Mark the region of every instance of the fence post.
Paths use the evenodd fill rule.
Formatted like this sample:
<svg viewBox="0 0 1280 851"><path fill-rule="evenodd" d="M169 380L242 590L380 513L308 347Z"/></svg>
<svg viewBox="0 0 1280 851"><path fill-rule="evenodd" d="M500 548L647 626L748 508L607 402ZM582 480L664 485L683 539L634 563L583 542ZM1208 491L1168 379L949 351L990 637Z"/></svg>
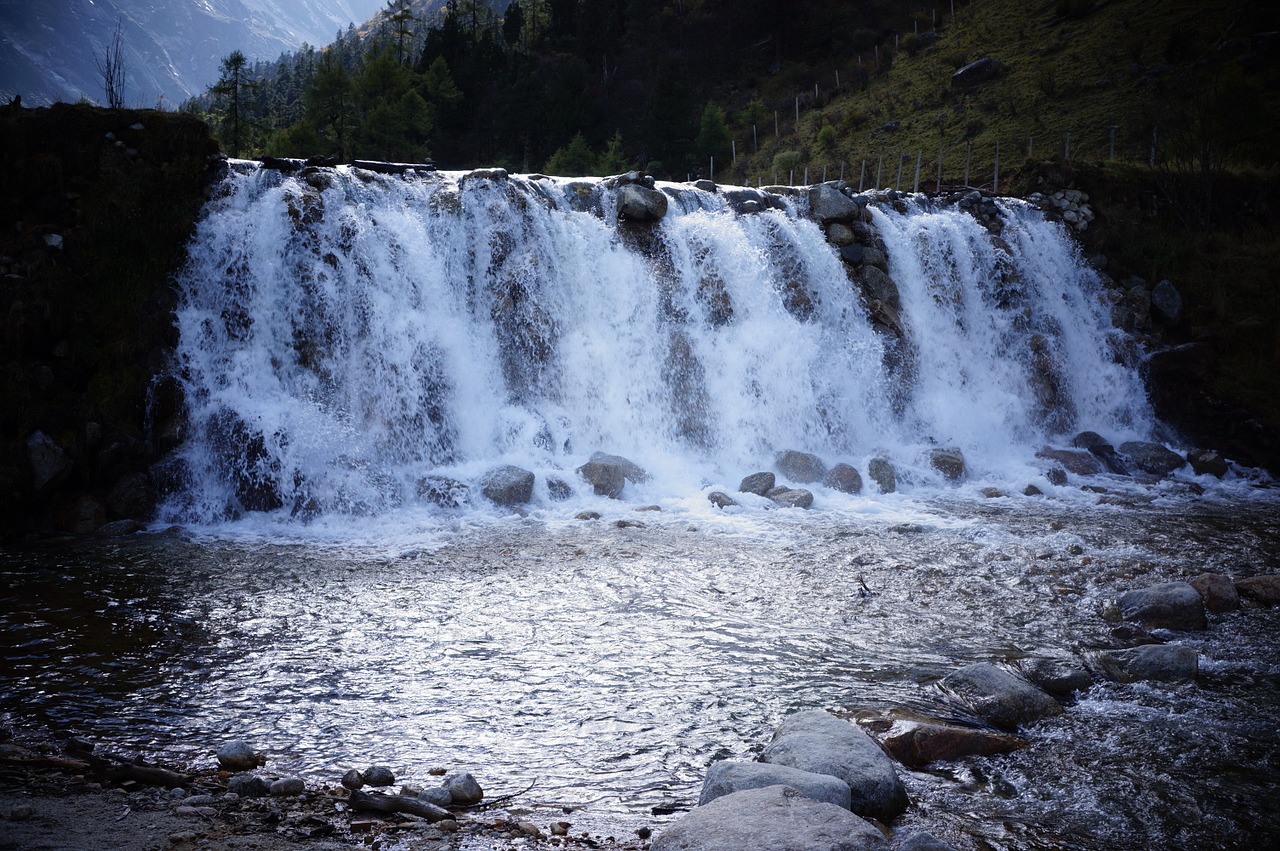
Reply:
<svg viewBox="0 0 1280 851"><path fill-rule="evenodd" d="M1070 132L1066 131L1064 138L1064 159L1070 161Z"/></svg>
<svg viewBox="0 0 1280 851"><path fill-rule="evenodd" d="M942 185L942 164L944 153L944 148L940 147L937 165L937 182L935 191L940 193Z"/></svg>
<svg viewBox="0 0 1280 851"><path fill-rule="evenodd" d="M736 165L736 140L731 140L732 152L732 162Z"/></svg>
<svg viewBox="0 0 1280 851"><path fill-rule="evenodd" d="M819 98L819 88L818 83L815 82L814 86L815 100L815 107Z"/></svg>
<svg viewBox="0 0 1280 851"><path fill-rule="evenodd" d="M903 155L900 150L897 156L897 173L894 190L896 191L900 190L902 171Z"/></svg>
<svg viewBox="0 0 1280 851"><path fill-rule="evenodd" d="M866 159L864 158L861 163L861 168L859 182L859 193L863 192L866 173Z"/></svg>
<svg viewBox="0 0 1280 851"><path fill-rule="evenodd" d="M967 188L970 183L970 167L972 143L970 140L966 145L966 154L964 178L964 184Z"/></svg>
<svg viewBox="0 0 1280 851"><path fill-rule="evenodd" d="M799 132L799 122L800 118L799 107L799 100L798 95L795 99L795 111L796 131Z"/></svg>
<svg viewBox="0 0 1280 851"><path fill-rule="evenodd" d="M913 189L913 193L918 193L919 191L920 174L922 161L922 150L918 150L918 154L917 159Z"/></svg>
<svg viewBox="0 0 1280 851"><path fill-rule="evenodd" d="M998 195L999 193L999 141L996 139L995 146L995 158L993 184L993 192Z"/></svg>
<svg viewBox="0 0 1280 851"><path fill-rule="evenodd" d="M757 126L753 123L753 153L758 153L758 145Z"/></svg>
<svg viewBox="0 0 1280 851"><path fill-rule="evenodd" d="M779 138L779 117L778 112L779 111L775 110L775 138Z"/></svg>
<svg viewBox="0 0 1280 851"><path fill-rule="evenodd" d="M844 179L845 164L844 161L840 161L840 175L839 179L842 183Z"/></svg>
<svg viewBox="0 0 1280 851"><path fill-rule="evenodd" d="M709 171L710 169L709 179L714 181L714 156L711 156L710 158Z"/></svg>
<svg viewBox="0 0 1280 851"><path fill-rule="evenodd" d="M794 169L789 170L789 177L788 186L795 186L794 179Z"/></svg>
<svg viewBox="0 0 1280 851"><path fill-rule="evenodd" d="M825 163L823 167L822 178L822 182L825 183L827 182L827 166Z"/></svg>
<svg viewBox="0 0 1280 851"><path fill-rule="evenodd" d="M839 89L841 85L840 80L839 70L837 68L835 71L836 88Z"/></svg>
<svg viewBox="0 0 1280 851"><path fill-rule="evenodd" d="M1109 135L1109 160L1114 161L1115 157L1114 151L1115 147L1115 138L1118 127L1117 125L1112 125L1108 127Z"/></svg>
<svg viewBox="0 0 1280 851"><path fill-rule="evenodd" d="M1033 150L1033 138L1029 136L1028 138L1027 157L1029 159L1031 159Z"/></svg>
<svg viewBox="0 0 1280 851"><path fill-rule="evenodd" d="M809 184L808 173L808 169L807 164L803 171L803 181L801 185L808 186Z"/></svg>
<svg viewBox="0 0 1280 851"><path fill-rule="evenodd" d="M876 185L876 190L882 189L881 182L883 155L879 155L877 162Z"/></svg>

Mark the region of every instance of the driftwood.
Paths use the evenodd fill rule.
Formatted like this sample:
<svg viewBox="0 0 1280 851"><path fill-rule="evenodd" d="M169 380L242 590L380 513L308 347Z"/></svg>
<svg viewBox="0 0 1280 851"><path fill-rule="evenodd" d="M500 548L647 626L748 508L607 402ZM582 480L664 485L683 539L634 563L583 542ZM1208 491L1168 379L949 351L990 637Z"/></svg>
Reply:
<svg viewBox="0 0 1280 851"><path fill-rule="evenodd" d="M149 785L163 786L167 788L187 787L192 781L190 776L159 767L134 764L114 757L103 758L92 755L85 755L95 775L105 782L121 782L132 781Z"/></svg>
<svg viewBox="0 0 1280 851"><path fill-rule="evenodd" d="M352 810L382 813L402 813L417 816L432 822L453 818L452 814L446 809L414 797L365 792L353 789L347 801Z"/></svg>
<svg viewBox="0 0 1280 851"><path fill-rule="evenodd" d="M391 174L404 174L407 170L430 171L436 171L436 166L432 162L420 163L402 163L364 160L354 160L351 164L355 167L380 173Z"/></svg>
<svg viewBox="0 0 1280 851"><path fill-rule="evenodd" d="M66 758L35 756L6 756L0 758L0 767L10 767L27 770L54 770L75 773L86 773L90 768L88 763L78 760Z"/></svg>

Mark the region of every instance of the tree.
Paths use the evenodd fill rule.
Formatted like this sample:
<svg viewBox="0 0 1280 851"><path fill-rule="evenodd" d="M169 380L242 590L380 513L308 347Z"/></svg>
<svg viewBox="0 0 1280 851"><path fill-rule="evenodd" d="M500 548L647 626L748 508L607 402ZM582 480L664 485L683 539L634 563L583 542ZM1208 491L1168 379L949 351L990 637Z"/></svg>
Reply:
<svg viewBox="0 0 1280 851"><path fill-rule="evenodd" d="M340 158L346 159L348 144L347 132L351 121L352 103L352 81L346 66L329 51L325 51L317 63L311 82L305 93L307 117L320 135L330 131L335 146L333 152Z"/></svg>
<svg viewBox="0 0 1280 851"><path fill-rule="evenodd" d="M699 130L696 142L696 150L700 159L704 162L713 157L726 164L731 155L731 137L727 128L723 110L714 103L709 102L704 109L700 121Z"/></svg>
<svg viewBox="0 0 1280 851"><path fill-rule="evenodd" d="M569 177L579 177L591 174L597 163L597 157L591 150L581 133L577 133L568 145L557 150L547 162L544 170L550 174Z"/></svg>
<svg viewBox="0 0 1280 851"><path fill-rule="evenodd" d="M597 173L603 175L620 174L628 169L629 163L623 151L623 141L621 131L616 131L601 155L597 167Z"/></svg>
<svg viewBox="0 0 1280 851"><path fill-rule="evenodd" d="M516 0L512 0L504 13L502 29L504 39L509 48L516 49L524 23L524 13L522 7Z"/></svg>
<svg viewBox="0 0 1280 851"><path fill-rule="evenodd" d="M126 74L123 52L123 19L118 19L112 38L105 50L103 60L95 60L95 65L103 81L105 100L109 108L118 109L124 106L124 89Z"/></svg>
<svg viewBox="0 0 1280 851"><path fill-rule="evenodd" d="M235 50L223 60L221 77L211 90L220 98L230 98L227 115L231 125L231 157L238 157L240 152L244 119L244 96L247 90L252 87L245 70L247 62L246 58L240 50Z"/></svg>
<svg viewBox="0 0 1280 851"><path fill-rule="evenodd" d="M386 14L393 27L393 31L397 42L397 63L404 64L407 53L407 43L412 37L412 25L414 18L411 6L411 0L388 0Z"/></svg>

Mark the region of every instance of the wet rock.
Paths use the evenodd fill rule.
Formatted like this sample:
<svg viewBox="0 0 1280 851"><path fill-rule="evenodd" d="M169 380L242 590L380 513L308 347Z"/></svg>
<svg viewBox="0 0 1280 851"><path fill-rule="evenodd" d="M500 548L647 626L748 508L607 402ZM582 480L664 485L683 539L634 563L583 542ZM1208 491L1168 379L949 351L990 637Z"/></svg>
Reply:
<svg viewBox="0 0 1280 851"><path fill-rule="evenodd" d="M1151 290L1151 308L1156 317L1170 325L1175 325L1181 317L1182 301L1180 294L1174 285L1169 280L1162 280Z"/></svg>
<svg viewBox="0 0 1280 851"><path fill-rule="evenodd" d="M362 772L362 777L364 784L376 787L385 787L393 785L396 779L394 773L389 767L381 765L374 765Z"/></svg>
<svg viewBox="0 0 1280 851"><path fill-rule="evenodd" d="M946 478L952 481L958 481L964 478L966 470L964 456L958 448L938 448L930 451L929 458L931 466Z"/></svg>
<svg viewBox="0 0 1280 851"><path fill-rule="evenodd" d="M294 796L302 794L305 790L305 782L300 778L294 777L278 779L271 783L268 790L271 796Z"/></svg>
<svg viewBox="0 0 1280 851"><path fill-rule="evenodd" d="M36 431L27 440L27 454L37 498L43 498L58 488L71 474L73 467L73 461L55 441L40 431Z"/></svg>
<svg viewBox="0 0 1280 851"><path fill-rule="evenodd" d="M1052 695L1059 697L1068 697L1075 692L1087 690L1093 683L1092 677L1082 663L1071 657L1045 656L1030 656L1016 662L1020 673L1035 685Z"/></svg>
<svg viewBox="0 0 1280 851"><path fill-rule="evenodd" d="M952 846L938 839L928 832L920 831L910 835L897 847L897 851L956 851Z"/></svg>
<svg viewBox="0 0 1280 851"><path fill-rule="evenodd" d="M757 472L743 478L739 486L740 492L763 496L776 485L775 473L769 472Z"/></svg>
<svg viewBox="0 0 1280 851"><path fill-rule="evenodd" d="M832 804L811 800L792 788L780 785L742 791L721 797L692 811L666 829L652 844L651 851L742 851L746 849L785 849L789 851L888 851L889 845L874 826L848 811Z"/></svg>
<svg viewBox="0 0 1280 851"><path fill-rule="evenodd" d="M590 484L597 495L618 499L626 482L640 483L647 479L647 473L637 465L625 458L596 451L587 463L577 468L576 472Z"/></svg>
<svg viewBox="0 0 1280 851"><path fill-rule="evenodd" d="M343 776L341 780L341 785L346 788L353 791L360 790L365 785L363 775L356 769L349 769Z"/></svg>
<svg viewBox="0 0 1280 851"><path fill-rule="evenodd" d="M896 491L896 474L893 465L886 459L878 457L872 459L868 464L868 477L875 482L880 493L892 493Z"/></svg>
<svg viewBox="0 0 1280 851"><path fill-rule="evenodd" d="M149 476L142 472L131 472L124 475L117 481L108 494L106 504L111 514L118 518L130 518L134 519L150 517L154 511L156 500L156 493Z"/></svg>
<svg viewBox="0 0 1280 851"><path fill-rule="evenodd" d="M816 455L794 450L788 450L779 454L775 460L775 465L781 474L792 482L803 484L821 481L826 474L827 468L824 462Z"/></svg>
<svg viewBox="0 0 1280 851"><path fill-rule="evenodd" d="M895 281L883 270L878 266L865 262L868 258L864 252L864 264L858 277L863 293L868 303L877 302L889 306L895 313L901 311L901 300L900 293Z"/></svg>
<svg viewBox="0 0 1280 851"><path fill-rule="evenodd" d="M464 483L447 477L433 475L424 477L417 482L416 487L417 494L420 499L424 499L444 508L460 508L470 503L470 487Z"/></svg>
<svg viewBox="0 0 1280 851"><path fill-rule="evenodd" d="M668 207L668 199L662 192L637 184L627 184L617 189L617 206L619 217L632 222L644 223L660 221L666 214Z"/></svg>
<svg viewBox="0 0 1280 851"><path fill-rule="evenodd" d="M1038 487L1033 484L1028 484L1023 491L1023 495L1029 497L1042 496L1043 492Z"/></svg>
<svg viewBox="0 0 1280 851"><path fill-rule="evenodd" d="M1067 484L1067 476L1065 470L1056 467L1050 469L1045 473L1047 481L1052 485L1057 486L1063 486Z"/></svg>
<svg viewBox="0 0 1280 851"><path fill-rule="evenodd" d="M249 773L241 773L232 776L228 781L227 787L228 791L245 798L267 797L270 793L270 784L263 778L257 775Z"/></svg>
<svg viewBox="0 0 1280 851"><path fill-rule="evenodd" d="M1007 496L1004 491L996 487L986 487L981 490L982 495L986 498L991 499L1000 498L1004 498Z"/></svg>
<svg viewBox="0 0 1280 851"><path fill-rule="evenodd" d="M813 503L813 493L805 489L794 489L780 486L771 489L764 495L769 499L782 507L811 508Z"/></svg>
<svg viewBox="0 0 1280 851"><path fill-rule="evenodd" d="M1198 672L1198 654L1193 648L1176 645L1165 644L1161 645L1145 645L1137 647L1103 652L1098 655L1098 663L1107 675L1120 681L1184 682L1194 680Z"/></svg>
<svg viewBox="0 0 1280 851"><path fill-rule="evenodd" d="M245 742L241 740L234 740L223 744L218 747L215 754L219 764L223 769L234 771L245 771L256 767L259 763L258 754Z"/></svg>
<svg viewBox="0 0 1280 851"><path fill-rule="evenodd" d="M1188 452L1187 459L1196 475L1210 475L1221 478L1229 471L1229 462L1219 453L1213 450L1195 449Z"/></svg>
<svg viewBox="0 0 1280 851"><path fill-rule="evenodd" d="M859 494L862 489L862 479L858 471L850 465L843 463L837 463L827 473L823 479L823 486L849 494Z"/></svg>
<svg viewBox="0 0 1280 851"><path fill-rule="evenodd" d="M787 766L758 762L725 761L712 763L705 778L699 802L700 806L726 795L746 790L778 785L788 786L810 799L832 804L848 810L851 802L849 785L842 780L827 774L816 774Z"/></svg>
<svg viewBox="0 0 1280 851"><path fill-rule="evenodd" d="M1003 75L1007 70L1006 66L997 59L990 57L984 57L961 67L952 74L951 85L957 88L966 88L978 85Z"/></svg>
<svg viewBox="0 0 1280 851"><path fill-rule="evenodd" d="M575 515L575 519L584 521L597 520L601 518L601 513L591 510L583 511Z"/></svg>
<svg viewBox="0 0 1280 851"><path fill-rule="evenodd" d="M1191 578L1187 581L1200 595L1207 610L1213 613L1221 613L1235 610L1240 608L1240 596L1231 578L1225 575L1208 573L1204 573Z"/></svg>
<svg viewBox="0 0 1280 851"><path fill-rule="evenodd" d="M482 788L473 775L466 771L454 771L447 774L442 778L441 786L449 791L454 805L459 806L469 806L479 803L483 798L483 792Z"/></svg>
<svg viewBox="0 0 1280 851"><path fill-rule="evenodd" d="M33 817L36 813L34 806L27 804L16 804L10 808L8 818L13 821L24 821Z"/></svg>
<svg viewBox="0 0 1280 851"><path fill-rule="evenodd" d="M555 501L565 501L572 497L573 493L571 485L563 479L555 476L549 476L546 481L549 497Z"/></svg>
<svg viewBox="0 0 1280 851"><path fill-rule="evenodd" d="M105 508L89 494L79 494L59 502L53 514L54 524L58 529L78 535L88 535L93 533L105 523L106 517Z"/></svg>
<svg viewBox="0 0 1280 851"><path fill-rule="evenodd" d="M1109 471L1118 475L1130 475L1132 471L1129 465L1121 455L1110 445L1105 443L1095 445L1088 448L1089 453L1099 459Z"/></svg>
<svg viewBox="0 0 1280 851"><path fill-rule="evenodd" d="M1120 597L1117 603L1120 616L1126 620L1136 622L1149 629L1201 630L1207 627L1203 600L1194 587L1186 582L1170 582L1127 592Z"/></svg>
<svg viewBox="0 0 1280 851"><path fill-rule="evenodd" d="M532 472L513 465L502 465L487 472L480 481L482 495L496 504L507 506L521 505L529 502L532 497L535 476Z"/></svg>
<svg viewBox="0 0 1280 851"><path fill-rule="evenodd" d="M1071 445L1076 448L1088 450L1095 446L1111 445L1102 436L1095 432L1091 431L1084 431L1077 434L1072 440Z"/></svg>
<svg viewBox="0 0 1280 851"><path fill-rule="evenodd" d="M839 256L842 261L855 266L860 265L864 262L865 249L862 245L855 243L843 245L839 251Z"/></svg>
<svg viewBox="0 0 1280 851"><path fill-rule="evenodd" d="M1263 605L1271 606L1280 603L1280 574L1270 574L1235 580L1235 586L1240 595Z"/></svg>
<svg viewBox="0 0 1280 851"><path fill-rule="evenodd" d="M1130 441L1120 445L1119 450L1133 459L1136 466L1144 472L1159 476L1166 476L1186 464L1183 458L1160 444L1140 441Z"/></svg>
<svg viewBox="0 0 1280 851"><path fill-rule="evenodd" d="M1045 447L1036 452L1036 457L1044 459L1056 461L1069 472L1076 475L1096 475L1102 473L1104 469L1103 464L1087 451L1060 449ZM1054 485L1059 483L1049 479ZM1065 480L1060 484L1065 484Z"/></svg>
<svg viewBox="0 0 1280 851"><path fill-rule="evenodd" d="M447 788L441 787L436 787L423 790L416 796L421 800L439 807L447 807L453 805L453 800L451 792Z"/></svg>
<svg viewBox="0 0 1280 851"><path fill-rule="evenodd" d="M837 777L847 783L851 790L851 809L857 814L887 821L906 809L908 802L907 793L889 758L863 730L822 710L808 710L793 714L784 720L759 759L764 762Z"/></svg>
<svg viewBox="0 0 1280 851"><path fill-rule="evenodd" d="M1025 746L1026 742L1016 736L948 723L904 710L895 710L878 718L860 719L860 723L872 730L886 751L900 762L909 767L920 767L936 761L949 761L972 755L987 755L1007 753Z"/></svg>
<svg viewBox="0 0 1280 851"><path fill-rule="evenodd" d="M833 223L826 228L827 240L837 247L844 247L853 244L855 239L855 235L852 229L848 225L841 223Z"/></svg>
<svg viewBox="0 0 1280 851"><path fill-rule="evenodd" d="M974 663L945 676L939 686L960 704L988 723L1001 729L1012 730L1021 725L1062 713L1062 706L1045 692L1011 673L990 663Z"/></svg>
<svg viewBox="0 0 1280 851"><path fill-rule="evenodd" d="M838 182L825 182L810 187L808 194L811 215L824 225L834 222L851 222L860 218L861 210L858 204L840 191Z"/></svg>
<svg viewBox="0 0 1280 851"><path fill-rule="evenodd" d="M708 494L708 500L718 508L725 508L739 504L723 492L715 491Z"/></svg>

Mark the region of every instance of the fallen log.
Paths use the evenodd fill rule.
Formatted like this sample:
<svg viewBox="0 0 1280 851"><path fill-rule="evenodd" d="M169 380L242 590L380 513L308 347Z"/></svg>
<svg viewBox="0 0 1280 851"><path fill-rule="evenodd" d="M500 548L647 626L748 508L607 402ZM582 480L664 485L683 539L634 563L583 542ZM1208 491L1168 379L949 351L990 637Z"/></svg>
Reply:
<svg viewBox="0 0 1280 851"><path fill-rule="evenodd" d="M163 786L167 788L176 788L188 786L191 782L190 776L159 767L142 765L100 757L93 755L87 755L88 762L94 773L100 780L108 782L118 782L132 781L148 785Z"/></svg>
<svg viewBox="0 0 1280 851"><path fill-rule="evenodd" d="M432 822L453 818L452 814L446 809L414 797L366 792L355 790L350 793L348 803L352 810L387 814L402 813L417 816Z"/></svg>
<svg viewBox="0 0 1280 851"><path fill-rule="evenodd" d="M428 171L436 171L435 163L404 163L362 160L353 160L352 165L358 168L385 174L404 174L407 170Z"/></svg>

